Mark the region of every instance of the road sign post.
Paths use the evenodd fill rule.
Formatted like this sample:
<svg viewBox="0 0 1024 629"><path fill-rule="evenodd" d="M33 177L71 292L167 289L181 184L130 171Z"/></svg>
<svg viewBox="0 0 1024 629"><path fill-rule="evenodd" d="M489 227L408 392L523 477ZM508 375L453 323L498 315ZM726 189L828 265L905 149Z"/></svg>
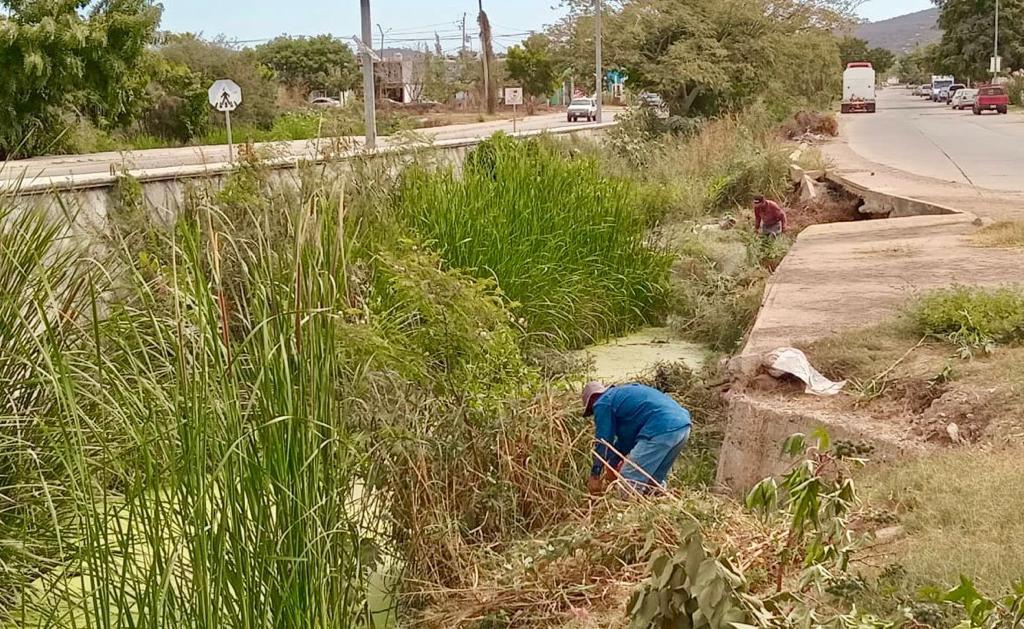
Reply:
<svg viewBox="0 0 1024 629"><path fill-rule="evenodd" d="M513 109L513 133L517 132L517 106L524 104L523 103L523 88L519 87L506 87L504 93L505 105L512 105Z"/></svg>
<svg viewBox="0 0 1024 629"><path fill-rule="evenodd" d="M215 82L208 90L209 102L214 109L225 114L229 156L229 162L234 163L232 131L230 115L242 102L242 90L233 80L223 79Z"/></svg>

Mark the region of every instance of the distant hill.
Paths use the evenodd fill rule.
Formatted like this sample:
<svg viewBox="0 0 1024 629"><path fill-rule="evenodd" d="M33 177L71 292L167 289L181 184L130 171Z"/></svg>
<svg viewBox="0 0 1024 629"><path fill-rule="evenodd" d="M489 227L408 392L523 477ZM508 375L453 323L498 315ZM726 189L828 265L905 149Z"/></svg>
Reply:
<svg viewBox="0 0 1024 629"><path fill-rule="evenodd" d="M906 53L912 51L919 45L926 45L940 40L942 34L938 27L939 9L933 8L881 21L857 25L855 32L856 36L869 42L869 47L881 47L896 53Z"/></svg>

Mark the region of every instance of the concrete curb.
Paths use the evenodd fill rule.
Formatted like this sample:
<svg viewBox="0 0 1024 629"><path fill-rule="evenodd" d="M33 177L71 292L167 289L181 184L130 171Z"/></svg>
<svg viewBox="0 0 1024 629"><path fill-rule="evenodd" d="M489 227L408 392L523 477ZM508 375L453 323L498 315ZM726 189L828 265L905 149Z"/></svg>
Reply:
<svg viewBox="0 0 1024 629"><path fill-rule="evenodd" d="M233 171L238 165L227 162L218 162L160 168L119 170L112 173L97 173L60 177L42 177L31 179L9 179L0 183L0 194L27 196L112 187L122 176L130 176L144 183L150 183L219 176ZM410 143L381 147L371 151L359 147L336 159L345 160L363 157L393 155L428 149L453 149L475 146L493 135L489 134L457 139ZM516 138L528 138L546 135L569 135L581 132L602 131L617 126L616 121L600 123L589 123L538 130L531 130L506 134ZM264 164L272 169L285 170L295 168L302 164L317 165L337 160L325 159L322 155L312 154L307 156L293 155L265 160ZM258 143L257 148L272 148L282 143ZM330 142L330 138L321 141Z"/></svg>
<svg viewBox="0 0 1024 629"><path fill-rule="evenodd" d="M849 192L863 199L864 203L860 211L867 214L884 214L891 218L898 218L912 216L961 214L962 212L956 209L925 201L884 192L878 192L852 180L848 177L831 171L825 174L827 181L840 186Z"/></svg>

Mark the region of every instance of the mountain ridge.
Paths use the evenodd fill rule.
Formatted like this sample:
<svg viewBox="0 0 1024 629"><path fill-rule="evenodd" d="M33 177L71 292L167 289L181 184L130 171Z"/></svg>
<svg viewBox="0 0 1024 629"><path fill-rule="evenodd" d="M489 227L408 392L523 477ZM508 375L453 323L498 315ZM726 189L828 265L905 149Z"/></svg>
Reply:
<svg viewBox="0 0 1024 629"><path fill-rule="evenodd" d="M942 33L938 25L940 12L938 8L933 8L879 21L860 24L854 28L854 36L868 41L870 47L880 47L899 54L911 52L917 47L936 42L941 39Z"/></svg>

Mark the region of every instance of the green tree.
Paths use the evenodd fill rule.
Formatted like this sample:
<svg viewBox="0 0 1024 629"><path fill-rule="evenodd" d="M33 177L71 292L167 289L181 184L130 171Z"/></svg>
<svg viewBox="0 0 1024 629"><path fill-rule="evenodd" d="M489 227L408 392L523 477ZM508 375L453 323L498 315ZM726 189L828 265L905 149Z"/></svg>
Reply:
<svg viewBox="0 0 1024 629"><path fill-rule="evenodd" d="M990 77L989 62L994 47L994 28L995 0L932 0L941 10L939 24L944 33L936 51L935 64L938 71L954 73L960 79L983 80ZM1000 0L1000 54L1003 58L1003 72L1024 68L1024 0Z"/></svg>
<svg viewBox="0 0 1024 629"><path fill-rule="evenodd" d="M508 77L522 86L525 94L529 96L528 111L533 114L536 98L549 95L556 86L559 78L550 49L551 45L548 37L540 34L531 35L521 46L514 46L508 49L505 66Z"/></svg>
<svg viewBox="0 0 1024 629"><path fill-rule="evenodd" d="M272 125L277 114L278 85L272 70L260 63L255 51L250 49L240 50L225 42L204 40L193 34L169 35L157 51L168 62L184 66L201 79L206 89L216 79L231 78L242 88L243 102L232 116L233 122L268 128ZM214 115L211 108L207 115Z"/></svg>
<svg viewBox="0 0 1024 629"><path fill-rule="evenodd" d="M880 79L884 77L894 66L896 59L896 55L885 48L877 47L869 50L867 59L872 65Z"/></svg>
<svg viewBox="0 0 1024 629"><path fill-rule="evenodd" d="M844 69L850 62L860 62L867 61L869 57L868 41L862 39L850 36L846 36L838 40L838 45L840 53L840 63Z"/></svg>
<svg viewBox="0 0 1024 629"><path fill-rule="evenodd" d="M101 128L109 128L132 120L143 104L147 82L146 46L151 41L160 18L160 7L146 0L7 0L0 4L8 9L6 17L0 18L0 63L5 70L0 86L0 154L5 157L75 149L69 142L70 130L84 121Z"/></svg>
<svg viewBox="0 0 1024 629"><path fill-rule="evenodd" d="M838 54L834 45L823 38L825 24L831 24L836 14L833 9L819 9L791 0L722 0L714 3L701 0L631 0L607 18L609 65L624 68L632 89L653 91L662 95L673 113L679 115L713 115L745 106L772 92L791 98L807 93L806 75L813 74L815 82L832 88L837 74ZM786 59L786 67L778 62Z"/></svg>
<svg viewBox="0 0 1024 629"><path fill-rule="evenodd" d="M313 37L279 37L257 48L258 59L265 65L275 71L280 81L292 90L307 92L317 90L336 92L353 90L360 84L360 76L356 58L349 46L339 39L330 35L321 35Z"/></svg>
<svg viewBox="0 0 1024 629"><path fill-rule="evenodd" d="M147 132L162 138L183 142L187 142L206 133L210 125L210 110L207 91L209 87L204 78L191 70L184 64L172 62L157 54L151 54L151 80L147 88L148 105L142 113L139 122L141 127Z"/></svg>
<svg viewBox="0 0 1024 629"><path fill-rule="evenodd" d="M880 79L891 70L896 60L895 54L888 50L880 47L870 48L867 41L856 37L846 36L838 40L841 67L845 68L850 62L870 62Z"/></svg>
<svg viewBox="0 0 1024 629"><path fill-rule="evenodd" d="M912 84L921 84L929 82L931 72L934 67L938 44L931 44L923 47L920 46L898 59L898 74L902 81Z"/></svg>

